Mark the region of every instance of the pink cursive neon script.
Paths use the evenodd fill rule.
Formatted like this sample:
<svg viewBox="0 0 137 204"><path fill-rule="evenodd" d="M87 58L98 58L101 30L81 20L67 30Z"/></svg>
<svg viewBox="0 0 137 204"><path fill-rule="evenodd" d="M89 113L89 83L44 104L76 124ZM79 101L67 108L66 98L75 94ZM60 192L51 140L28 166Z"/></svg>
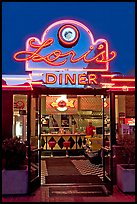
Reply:
<svg viewBox="0 0 137 204"><path fill-rule="evenodd" d="M36 49L35 52L29 51L20 51L15 53L13 57L14 57L15 60L20 62L32 60L34 62L42 62L42 61L50 65L55 66L60 66L66 63L68 59L67 58L63 59L62 58L69 56L70 56L70 61L71 63L75 63L81 60L82 60L86 63L88 63L92 61L96 61L98 63L103 63L108 62L112 60L116 57L116 53L115 51L111 51L109 54L112 56L110 58L106 59L106 51L104 50L103 49L100 53L89 59L87 59L88 55L93 51L94 47L95 46L90 46L88 51L81 55L80 57L76 58L76 52L73 50L67 51L69 52L64 53L63 54L61 50L55 50L49 54L48 54L45 56L41 56L39 53L42 49L50 46L54 43L54 39L52 38L47 39L46 41L41 44L34 44L35 40L34 38L29 40L29 46ZM29 55L24 58L19 58L20 54L21 56L22 54ZM100 50L104 47L103 44L100 44L98 48L98 50ZM57 62L58 59L62 59L62 61L61 62Z"/></svg>

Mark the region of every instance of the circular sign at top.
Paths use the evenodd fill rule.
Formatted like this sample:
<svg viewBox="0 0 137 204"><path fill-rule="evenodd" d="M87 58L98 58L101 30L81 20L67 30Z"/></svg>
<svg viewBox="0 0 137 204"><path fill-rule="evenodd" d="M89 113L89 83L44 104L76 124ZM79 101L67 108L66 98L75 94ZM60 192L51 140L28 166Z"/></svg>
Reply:
<svg viewBox="0 0 137 204"><path fill-rule="evenodd" d="M79 30L73 25L67 24L62 26L61 26L58 32L58 38L59 42L63 47L70 48L76 45L79 39L80 33L79 35Z"/></svg>

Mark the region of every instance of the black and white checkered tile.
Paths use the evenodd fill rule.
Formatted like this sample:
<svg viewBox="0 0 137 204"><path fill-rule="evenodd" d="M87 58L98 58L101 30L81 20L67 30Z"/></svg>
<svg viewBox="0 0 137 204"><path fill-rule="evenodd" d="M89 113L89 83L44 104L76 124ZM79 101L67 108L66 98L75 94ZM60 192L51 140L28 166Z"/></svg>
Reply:
<svg viewBox="0 0 137 204"><path fill-rule="evenodd" d="M72 162L80 173L83 175L97 175L102 181L103 179L103 168L101 167L98 166L100 165L90 164L92 163L88 160L71 160Z"/></svg>
<svg viewBox="0 0 137 204"><path fill-rule="evenodd" d="M74 160L72 159L71 161L75 166L78 171L83 175L97 175L102 181L103 179L103 168L101 167L98 166L100 165L90 164L92 163L88 160L79 159L79 160L74 159ZM44 185L45 183L45 176L48 176L48 172L45 160L43 160L45 159L41 160L41 185Z"/></svg>
<svg viewBox="0 0 137 204"><path fill-rule="evenodd" d="M48 173L45 160L41 160L41 185L44 185L45 183L45 176L49 175L48 174Z"/></svg>

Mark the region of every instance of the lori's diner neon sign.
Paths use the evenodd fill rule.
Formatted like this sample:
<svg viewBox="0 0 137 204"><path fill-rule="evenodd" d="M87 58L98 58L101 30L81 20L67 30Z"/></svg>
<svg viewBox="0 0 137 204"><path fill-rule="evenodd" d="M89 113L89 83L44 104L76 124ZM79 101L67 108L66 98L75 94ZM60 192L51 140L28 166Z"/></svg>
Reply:
<svg viewBox="0 0 137 204"><path fill-rule="evenodd" d="M69 52L64 53L63 54L61 50L55 50L48 54L44 56L41 56L39 52L44 48L48 47L53 45L54 48L54 39L52 38L50 38L40 45L36 44L34 44L35 40L36 39L30 39L29 42L28 42L31 48L36 48L36 50L34 52L30 51L21 51L14 54L14 58L15 60L20 62L32 60L34 62L40 62L42 61L52 66L60 66L64 64L68 61L68 56L70 57L70 61L71 63L75 63L81 60L82 60L86 63L94 62L95 61L98 63L110 62L111 61L116 57L116 53L117 52L113 51L109 53L112 57L106 59L106 52L107 51L103 50L104 46L103 44L100 44L97 49L99 52L100 50L99 54L97 54L93 57L88 57L90 53L94 50L94 46L90 46L88 51L84 53L79 57L76 58L76 52L73 50L67 51ZM20 54L21 56L23 54L28 55L27 57L23 58L19 58ZM62 61L61 62L57 62L58 59L62 59Z"/></svg>
<svg viewBox="0 0 137 204"><path fill-rule="evenodd" d="M95 41L93 36L90 30L83 24L77 21L71 20L62 20L54 23L45 30L40 41L37 37L30 37L26 42L26 50L19 51L14 54L14 59L19 62L26 62L26 71L51 70L58 71L66 69L69 71L83 71L85 67L87 71L98 71L96 72L104 71L108 71L109 67L109 62L113 60L116 56L116 51L111 51L110 53L107 40L103 39L99 39ZM87 66L91 63L95 63L94 67ZM98 66L100 63L102 66Z"/></svg>
<svg viewBox="0 0 137 204"><path fill-rule="evenodd" d="M110 50L109 44L107 40L102 38L95 40L92 33L90 29L82 23L78 21L72 20L61 20L51 24L51 25L46 28L42 35L41 39L33 36L28 38L26 42L26 46L23 50L15 52L13 56L14 60L18 62L25 62L25 70L29 72L28 76L25 75L24 78L21 76L16 77L3 75L3 88L24 88L33 90L34 86L59 87L84 88L88 86L92 88L108 88L112 90L122 90L126 91L135 89L135 81L134 77L124 77L123 75L119 76L115 74L110 72L110 62L115 59L117 55L116 51Z"/></svg>

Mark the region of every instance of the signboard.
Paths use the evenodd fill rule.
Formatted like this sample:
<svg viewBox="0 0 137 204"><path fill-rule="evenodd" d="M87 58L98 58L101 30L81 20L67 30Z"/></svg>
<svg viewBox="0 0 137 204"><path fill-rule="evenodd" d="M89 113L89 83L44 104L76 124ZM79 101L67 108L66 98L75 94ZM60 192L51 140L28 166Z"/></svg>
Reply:
<svg viewBox="0 0 137 204"><path fill-rule="evenodd" d="M62 20L54 23L47 28L44 32L42 36L41 40L35 37L29 38L26 43L26 50L16 52L14 55L14 59L17 61L26 63L26 71L31 71L35 70L42 71L46 70L51 71L51 70L58 71L62 70L79 71L84 71L85 69L88 71L109 71L109 62L113 60L116 56L116 51L110 51L107 40L103 39L99 39L95 41L92 32L83 24L77 21L71 20ZM90 67L91 61L92 63ZM94 62L94 67L93 65Z"/></svg>
<svg viewBox="0 0 137 204"><path fill-rule="evenodd" d="M30 72L28 75L16 75L12 76L2 75L2 85L3 89L8 89L33 90L34 87L42 86L54 88L58 87L65 88L87 88L98 89L107 88L113 90L120 90L124 91L135 90L135 81L134 77L128 77L121 75L114 74L110 72L110 62L116 58L116 51L110 49L108 41L105 38L95 39L92 32L87 26L80 22L75 20L61 20L51 24L46 28L42 34L40 39L34 36L27 39L25 49L23 50L19 50L13 54L13 58L18 62L25 62L25 70Z"/></svg>
<svg viewBox="0 0 137 204"><path fill-rule="evenodd" d="M14 59L19 62L25 62L26 71L32 71L32 78L37 81L38 77L37 74L43 74L44 80L44 84L48 87L56 87L61 86L68 87L73 85L73 87L84 87L85 85L98 84L97 80L97 76L94 72L105 72L109 70L109 64L116 56L116 51L110 51L109 46L107 40L102 38L97 40L95 40L91 31L83 24L77 21L71 20L62 20L54 23L47 28L44 32L41 39L35 37L31 37L27 40L26 45L26 50L19 51L14 54ZM92 72L94 73L88 73Z"/></svg>

